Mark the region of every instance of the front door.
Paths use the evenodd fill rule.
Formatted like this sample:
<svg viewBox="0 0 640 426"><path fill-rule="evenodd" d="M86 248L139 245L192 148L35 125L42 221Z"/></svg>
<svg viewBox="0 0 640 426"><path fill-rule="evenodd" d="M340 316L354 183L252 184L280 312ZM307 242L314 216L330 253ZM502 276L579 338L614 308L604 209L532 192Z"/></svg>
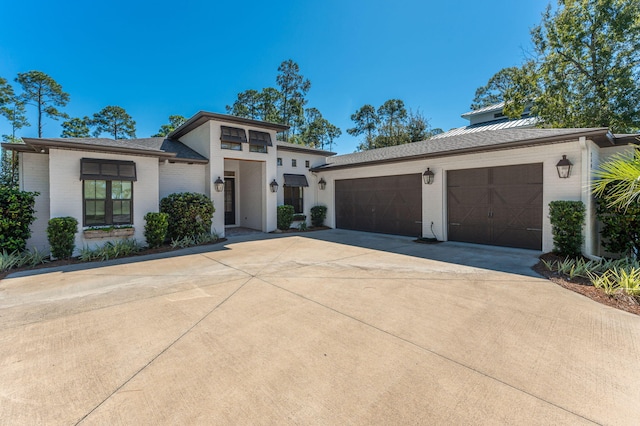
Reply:
<svg viewBox="0 0 640 426"><path fill-rule="evenodd" d="M224 195L225 217L225 225L236 225L235 202L235 178L225 178L224 183L225 187Z"/></svg>

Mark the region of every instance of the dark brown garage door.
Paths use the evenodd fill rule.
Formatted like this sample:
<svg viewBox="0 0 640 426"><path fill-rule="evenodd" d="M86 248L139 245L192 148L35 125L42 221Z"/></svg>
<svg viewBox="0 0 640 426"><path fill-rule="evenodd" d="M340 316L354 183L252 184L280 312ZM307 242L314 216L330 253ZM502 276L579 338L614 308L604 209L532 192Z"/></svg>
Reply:
<svg viewBox="0 0 640 426"><path fill-rule="evenodd" d="M450 171L447 172L448 199L448 240L458 241L542 250L542 223L543 175L542 164L523 165Z"/></svg>
<svg viewBox="0 0 640 426"><path fill-rule="evenodd" d="M339 180L335 182L336 228L410 236L420 236L421 232L422 200L421 174L412 174L358 179Z"/></svg>

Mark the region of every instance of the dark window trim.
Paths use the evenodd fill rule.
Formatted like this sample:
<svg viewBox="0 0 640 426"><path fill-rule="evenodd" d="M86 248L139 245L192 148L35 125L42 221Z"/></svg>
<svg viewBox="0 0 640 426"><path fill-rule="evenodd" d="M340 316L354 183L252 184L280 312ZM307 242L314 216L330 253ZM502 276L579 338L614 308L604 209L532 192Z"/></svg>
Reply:
<svg viewBox="0 0 640 426"><path fill-rule="evenodd" d="M137 175L136 164L132 161L110 160L87 158L81 158L81 167L80 180L112 180L133 181L137 181ZM96 174L85 173L85 166L90 164L97 164L100 171L100 173ZM117 169L117 175L102 173L104 167L109 165L116 165ZM133 169L133 175L125 173L124 166Z"/></svg>
<svg viewBox="0 0 640 426"><path fill-rule="evenodd" d="M292 205L294 208L294 213L299 213L304 214L304 187L300 186L284 186L284 205ZM297 191L298 193L298 197L295 197Z"/></svg>
<svg viewBox="0 0 640 426"><path fill-rule="evenodd" d="M273 146L272 143L270 134L266 132L262 132L253 130L249 130L249 143L254 145L258 145Z"/></svg>
<svg viewBox="0 0 640 426"><path fill-rule="evenodd" d="M83 210L82 219L83 227L92 226L119 225L133 225L134 219L134 186L132 182L131 187L131 197L129 200L131 204L130 213L131 219L129 223L113 223L113 199L111 198L112 194L112 181L123 181L123 179L83 179L82 192L82 206ZM106 180L106 187L105 189L107 197L105 199L105 223L98 223L86 224L86 211L85 182L88 180ZM103 200L101 199L88 199L89 200ZM118 202L123 200L114 200Z"/></svg>

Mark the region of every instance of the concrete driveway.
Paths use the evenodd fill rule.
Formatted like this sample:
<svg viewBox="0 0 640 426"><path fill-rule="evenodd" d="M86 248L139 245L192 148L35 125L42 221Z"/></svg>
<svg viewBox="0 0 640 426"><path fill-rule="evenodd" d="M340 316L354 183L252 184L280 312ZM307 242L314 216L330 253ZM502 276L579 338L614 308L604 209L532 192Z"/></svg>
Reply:
<svg viewBox="0 0 640 426"><path fill-rule="evenodd" d="M333 230L296 235L237 237L219 245L183 251L169 258L144 258L8 277L0 282L0 424L555 424L638 424L640 414L640 318L599 304L530 274L537 253L448 243L421 246L407 238ZM444 252L453 262L441 262Z"/></svg>

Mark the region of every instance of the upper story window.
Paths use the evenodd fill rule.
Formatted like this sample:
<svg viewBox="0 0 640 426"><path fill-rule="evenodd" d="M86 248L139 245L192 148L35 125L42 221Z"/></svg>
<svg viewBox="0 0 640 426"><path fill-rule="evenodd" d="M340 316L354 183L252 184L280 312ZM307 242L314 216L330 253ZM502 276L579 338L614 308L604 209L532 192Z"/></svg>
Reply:
<svg viewBox="0 0 640 426"><path fill-rule="evenodd" d="M133 183L136 179L136 172L135 163L130 161L99 160L93 159L81 159L81 179L83 183L83 226L116 225L133 224Z"/></svg>
<svg viewBox="0 0 640 426"><path fill-rule="evenodd" d="M267 153L268 146L272 146L271 138L269 133L251 130L249 130L249 144L250 152Z"/></svg>
<svg viewBox="0 0 640 426"><path fill-rule="evenodd" d="M296 159L292 159L291 162L292 167L297 167L297 161Z"/></svg>
<svg viewBox="0 0 640 426"><path fill-rule="evenodd" d="M310 167L310 162L309 160L305 160L305 167L308 168Z"/></svg>
<svg viewBox="0 0 640 426"><path fill-rule="evenodd" d="M283 164L282 158L278 157L277 160L277 166L282 166Z"/></svg>
<svg viewBox="0 0 640 426"><path fill-rule="evenodd" d="M225 149L241 151L242 149L242 143L246 143L247 141L246 133L244 129L232 127L225 126L221 126L221 148Z"/></svg>

